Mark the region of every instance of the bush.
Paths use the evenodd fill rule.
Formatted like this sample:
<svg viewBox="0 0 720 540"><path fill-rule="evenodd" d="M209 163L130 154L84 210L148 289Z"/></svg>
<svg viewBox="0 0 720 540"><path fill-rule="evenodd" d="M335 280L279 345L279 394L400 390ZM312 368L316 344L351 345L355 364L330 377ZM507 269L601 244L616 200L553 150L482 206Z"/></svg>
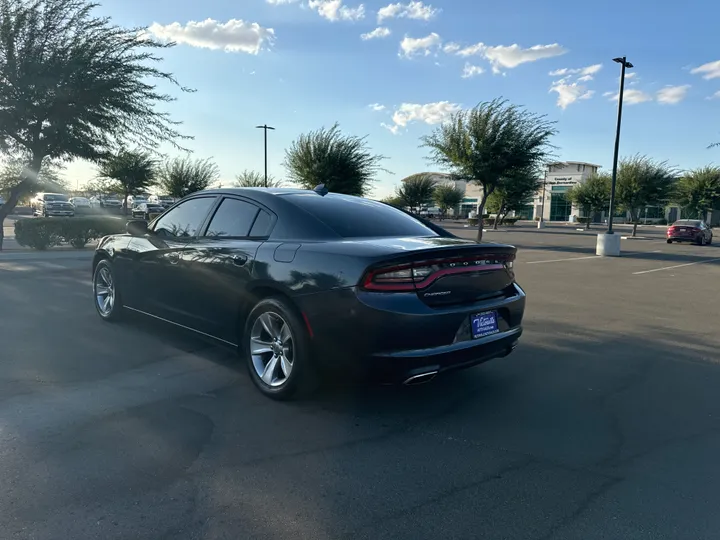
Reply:
<svg viewBox="0 0 720 540"><path fill-rule="evenodd" d="M55 246L65 241L76 248L83 248L90 241L111 234L123 233L127 223L123 220L101 217L72 217L70 218L39 218L19 220L15 222L15 232L16 240L20 245L40 250Z"/></svg>
<svg viewBox="0 0 720 540"><path fill-rule="evenodd" d="M578 223L583 224L591 223L591 219L593 218L587 217L578 217L577 219Z"/></svg>
<svg viewBox="0 0 720 540"><path fill-rule="evenodd" d="M658 221L659 226L660 225L667 225L668 223L668 221L664 218L663 218Z"/></svg>
<svg viewBox="0 0 720 540"><path fill-rule="evenodd" d="M478 225L478 218L468 218L468 223L469 225L474 227Z"/></svg>
<svg viewBox="0 0 720 540"><path fill-rule="evenodd" d="M504 218L501 223L504 225L515 225L515 223L520 219L516 217L512 217L510 218Z"/></svg>

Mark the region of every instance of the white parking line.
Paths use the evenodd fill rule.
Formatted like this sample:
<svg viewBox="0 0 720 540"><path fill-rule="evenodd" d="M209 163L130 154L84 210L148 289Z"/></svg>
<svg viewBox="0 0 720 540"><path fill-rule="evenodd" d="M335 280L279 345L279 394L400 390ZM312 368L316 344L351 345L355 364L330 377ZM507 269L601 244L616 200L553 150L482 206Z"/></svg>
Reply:
<svg viewBox="0 0 720 540"><path fill-rule="evenodd" d="M672 269L695 265L708 263L716 261L720 261L720 258L716 258L707 260L703 261L700 261L667 267L663 267L655 269L637 272L634 272L633 275L637 275L655 272Z"/></svg>
<svg viewBox="0 0 720 540"><path fill-rule="evenodd" d="M596 255L594 256L579 257L571 258L551 260L531 261L525 264L533 264L550 263L570 261L581 260L602 258Z"/></svg>

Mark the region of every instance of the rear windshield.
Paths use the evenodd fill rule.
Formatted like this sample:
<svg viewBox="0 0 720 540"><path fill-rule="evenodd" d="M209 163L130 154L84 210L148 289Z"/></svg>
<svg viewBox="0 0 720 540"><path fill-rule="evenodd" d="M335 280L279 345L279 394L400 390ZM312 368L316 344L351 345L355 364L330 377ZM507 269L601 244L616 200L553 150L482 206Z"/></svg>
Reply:
<svg viewBox="0 0 720 540"><path fill-rule="evenodd" d="M417 220L401 211L388 205L364 198L330 194L324 197L314 193L294 193L286 196L291 202L316 217L340 236L345 238L368 237L388 237L437 236L437 234Z"/></svg>
<svg viewBox="0 0 720 540"><path fill-rule="evenodd" d="M682 221L677 221L672 225L676 226L695 227L699 227L700 225L700 221L694 221L684 220Z"/></svg>
<svg viewBox="0 0 720 540"><path fill-rule="evenodd" d="M64 195L60 194L47 194L43 196L43 200L48 201L68 201L68 197Z"/></svg>

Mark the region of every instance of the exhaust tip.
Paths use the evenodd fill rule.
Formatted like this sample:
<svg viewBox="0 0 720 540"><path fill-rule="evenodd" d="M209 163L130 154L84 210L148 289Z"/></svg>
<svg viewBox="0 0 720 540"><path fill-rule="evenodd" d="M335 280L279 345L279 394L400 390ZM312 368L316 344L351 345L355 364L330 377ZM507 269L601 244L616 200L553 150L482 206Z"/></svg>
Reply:
<svg viewBox="0 0 720 540"><path fill-rule="evenodd" d="M413 385L417 385L427 383L434 379L438 372L439 371L435 370L412 376L405 380L403 384L408 386Z"/></svg>

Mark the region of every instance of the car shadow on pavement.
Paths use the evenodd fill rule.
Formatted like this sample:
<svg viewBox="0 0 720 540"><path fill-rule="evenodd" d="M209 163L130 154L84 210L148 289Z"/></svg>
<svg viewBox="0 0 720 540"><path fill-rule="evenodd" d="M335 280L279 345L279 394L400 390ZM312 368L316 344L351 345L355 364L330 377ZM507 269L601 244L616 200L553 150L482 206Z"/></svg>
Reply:
<svg viewBox="0 0 720 540"><path fill-rule="evenodd" d="M700 246L696 246L698 251L694 253L682 252L672 252L664 251L660 252L644 251L632 251L632 246L628 244L623 244L621 250L620 258L625 259L634 259L651 260L683 263L704 261L710 258L720 257L720 245ZM522 253L526 251L541 251L575 254L585 256L596 255L596 250L592 247L545 245L533 245L513 244L518 248L519 258L522 259ZM666 249L672 249L674 245L668 245Z"/></svg>

